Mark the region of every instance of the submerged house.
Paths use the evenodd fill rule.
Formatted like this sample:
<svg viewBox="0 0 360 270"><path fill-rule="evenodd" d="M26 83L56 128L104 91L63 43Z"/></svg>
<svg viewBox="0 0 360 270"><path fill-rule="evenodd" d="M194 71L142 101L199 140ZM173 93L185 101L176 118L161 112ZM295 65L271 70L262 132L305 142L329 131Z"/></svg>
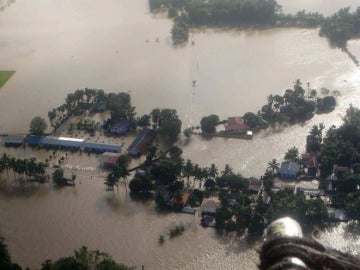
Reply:
<svg viewBox="0 0 360 270"><path fill-rule="evenodd" d="M129 131L130 125L130 121L125 119L115 122L109 129L108 127L108 131L110 134L119 135L126 135Z"/></svg>
<svg viewBox="0 0 360 270"><path fill-rule="evenodd" d="M120 153L106 152L99 156L99 158L100 166L103 168L114 168L116 165L119 158L121 154Z"/></svg>
<svg viewBox="0 0 360 270"><path fill-rule="evenodd" d="M216 212L219 207L219 205L213 200L208 200L204 202L203 202L200 208L201 216L207 215L208 216L215 216L216 214Z"/></svg>
<svg viewBox="0 0 360 270"><path fill-rule="evenodd" d="M249 178L249 184L246 192L252 194L257 194L261 189L262 185L262 181L253 177Z"/></svg>
<svg viewBox="0 0 360 270"><path fill-rule="evenodd" d="M138 157L142 154L145 149L152 141L155 137L156 135L156 131L151 129L145 129L141 131L140 131L137 136L128 148L128 150L127 150L129 155L134 157Z"/></svg>
<svg viewBox="0 0 360 270"><path fill-rule="evenodd" d="M280 167L279 174L280 178L285 179L296 179L300 170L300 166L297 162L285 161L287 162L282 162Z"/></svg>
<svg viewBox="0 0 360 270"><path fill-rule="evenodd" d="M319 165L317 157L318 157L318 153L316 152L309 152L311 153L306 153L302 155L302 158L305 164L306 165L304 165L307 170L307 175L313 177L315 177L316 176L318 171Z"/></svg>
<svg viewBox="0 0 360 270"><path fill-rule="evenodd" d="M247 132L250 128L245 122L245 121L242 117L238 116L236 117L229 117L226 124L225 125L225 133L228 134L243 134Z"/></svg>

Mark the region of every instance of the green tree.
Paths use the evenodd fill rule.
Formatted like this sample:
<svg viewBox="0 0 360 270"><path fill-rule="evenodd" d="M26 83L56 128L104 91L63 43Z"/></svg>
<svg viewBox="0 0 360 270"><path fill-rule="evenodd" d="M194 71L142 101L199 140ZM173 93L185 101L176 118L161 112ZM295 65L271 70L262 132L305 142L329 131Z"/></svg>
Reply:
<svg viewBox="0 0 360 270"><path fill-rule="evenodd" d="M65 184L64 173L63 169L59 168L61 169L57 169L53 172L52 177L54 183L59 186Z"/></svg>
<svg viewBox="0 0 360 270"><path fill-rule="evenodd" d="M160 113L159 126L158 132L162 139L166 142L171 144L177 141L179 135L181 131L181 121L178 116L176 110L168 109L162 109Z"/></svg>
<svg viewBox="0 0 360 270"><path fill-rule="evenodd" d="M194 166L192 162L190 161L192 160L187 159L186 163L185 164L182 169L183 175L183 176L187 178L187 186L191 185L190 184L190 178L193 174Z"/></svg>
<svg viewBox="0 0 360 270"><path fill-rule="evenodd" d="M258 117L257 115L251 112L248 112L244 114L243 118L247 125L251 128L257 128L259 126L259 122Z"/></svg>
<svg viewBox="0 0 360 270"><path fill-rule="evenodd" d="M218 115L215 115L213 114L202 118L200 122L201 129L204 134L212 134L216 132L216 127L219 121L219 119Z"/></svg>
<svg viewBox="0 0 360 270"><path fill-rule="evenodd" d="M150 115L146 114L144 115L139 118L138 118L137 122L138 126L142 127L146 127L150 126L150 122L151 118Z"/></svg>
<svg viewBox="0 0 360 270"><path fill-rule="evenodd" d="M129 186L131 193L136 194L144 193L148 193L152 188L152 184L151 183L148 179L143 179L135 178L130 181Z"/></svg>
<svg viewBox="0 0 360 270"><path fill-rule="evenodd" d="M288 161L297 162L299 161L299 152L297 148L295 147L293 147L289 149L288 150L285 155L284 160ZM270 167L270 164L269 165Z"/></svg>
<svg viewBox="0 0 360 270"><path fill-rule="evenodd" d="M278 163L276 159L274 159L268 163L268 169L270 169L273 175L275 175L279 169L280 164Z"/></svg>
<svg viewBox="0 0 360 270"><path fill-rule="evenodd" d="M46 120L39 116L37 116L32 119L30 124L30 128L29 132L34 135L43 135L45 130L47 129L47 125Z"/></svg>

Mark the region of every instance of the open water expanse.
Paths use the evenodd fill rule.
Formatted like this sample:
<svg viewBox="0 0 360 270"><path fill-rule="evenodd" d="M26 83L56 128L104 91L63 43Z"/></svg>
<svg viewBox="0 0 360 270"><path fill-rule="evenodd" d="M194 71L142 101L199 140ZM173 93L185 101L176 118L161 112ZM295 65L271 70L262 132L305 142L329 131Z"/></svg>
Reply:
<svg viewBox="0 0 360 270"><path fill-rule="evenodd" d="M360 107L360 71L343 52L329 47L326 40L318 37L318 29L216 30L210 29L194 30L189 37L196 44L174 48L171 43L170 30L173 23L162 15L153 15L149 12L147 0L48 0L15 0L0 10L0 70L16 70L15 74L0 91L0 133L26 133L31 119L36 114L46 117L48 111L62 103L67 93L84 87L99 88L109 91L130 91L139 115L150 112L154 108L176 108L185 127L198 124L202 116L215 113L222 118L243 114L248 111L256 112L265 102L268 95L281 93L292 86L293 80L300 78L304 84L310 82L312 88L325 87L341 91L336 110L330 114L316 116L309 122L280 130L267 130L259 133L250 141L217 138L209 141L194 136L189 144L184 147L184 156L202 165L216 164L221 168L227 163L246 176L259 176L264 172L267 162L274 158L281 160L286 150L294 146L304 150L305 137L312 125L323 122L327 127L339 124L349 103ZM145 265L147 269L254 269L258 257L252 244L233 236L220 237L213 230L200 228L198 217L172 214L161 216L156 213L152 202L133 202L121 189L119 194L106 194L101 178L91 177L91 172L82 172L78 176L81 183L74 188L55 190L48 186L4 189L0 193L0 234L6 238L13 260L24 266L37 267L44 259L68 255L83 244L109 252L116 260L132 265ZM336 0L280 0L284 12L295 12L300 8L329 15L344 5L356 8L360 1ZM345 239L343 227L338 227L335 231L323 233L322 240L327 244L356 253L360 246L358 239ZM184 235L168 242L163 246L158 246L157 237L179 222L187 227ZM348 45L351 51L360 58L360 43L354 40ZM87 161L83 160L79 166L87 166ZM196 80L196 87L192 87L192 80Z"/></svg>

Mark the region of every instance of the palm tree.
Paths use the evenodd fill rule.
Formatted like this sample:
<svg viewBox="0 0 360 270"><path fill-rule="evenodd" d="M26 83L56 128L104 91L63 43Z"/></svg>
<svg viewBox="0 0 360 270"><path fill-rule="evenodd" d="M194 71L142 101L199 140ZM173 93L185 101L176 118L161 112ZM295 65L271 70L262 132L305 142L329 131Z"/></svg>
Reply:
<svg viewBox="0 0 360 270"><path fill-rule="evenodd" d="M11 156L5 153L4 153L1 160L2 160L4 169L6 170L7 176L8 178L9 176L9 175L8 171L10 167L10 162Z"/></svg>
<svg viewBox="0 0 360 270"><path fill-rule="evenodd" d="M276 161L278 160L274 159L268 163L268 169L270 169L271 170L273 175L279 170L279 166L280 164Z"/></svg>
<svg viewBox="0 0 360 270"><path fill-rule="evenodd" d="M197 164L195 164L193 168L193 170L192 175L194 176L194 180L198 180L201 178L201 172L202 174L200 166ZM193 186L195 185L195 181L194 181Z"/></svg>
<svg viewBox="0 0 360 270"><path fill-rule="evenodd" d="M203 187L202 186L202 180L208 178L209 176L209 172L208 168L204 167L206 168L202 168L200 169L199 180L199 188Z"/></svg>
<svg viewBox="0 0 360 270"><path fill-rule="evenodd" d="M215 164L213 163L212 163L209 169L209 174L212 178L216 178L216 177L218 174L218 170Z"/></svg>
<svg viewBox="0 0 360 270"><path fill-rule="evenodd" d="M225 176L233 173L233 169L229 166L231 165L225 164L224 170L222 172L222 176Z"/></svg>
<svg viewBox="0 0 360 270"><path fill-rule="evenodd" d="M129 175L130 174L127 168L129 161L129 160L128 156L124 155L120 156L117 162L117 164L113 172L115 177L117 178L116 184L118 188L118 184L119 178L122 178L124 180L125 184L126 194L127 192L127 178Z"/></svg>
<svg viewBox="0 0 360 270"><path fill-rule="evenodd" d="M105 180L105 182L104 182L108 189L109 189L113 190L115 185L117 186L117 191L118 189L118 183L119 179L118 178L115 174L116 173L112 172L108 174Z"/></svg>
<svg viewBox="0 0 360 270"><path fill-rule="evenodd" d="M183 168L183 176L187 178L187 186L189 186L190 176L194 175L193 174L194 169L194 165L192 164L191 160L188 159L186 162L185 166Z"/></svg>

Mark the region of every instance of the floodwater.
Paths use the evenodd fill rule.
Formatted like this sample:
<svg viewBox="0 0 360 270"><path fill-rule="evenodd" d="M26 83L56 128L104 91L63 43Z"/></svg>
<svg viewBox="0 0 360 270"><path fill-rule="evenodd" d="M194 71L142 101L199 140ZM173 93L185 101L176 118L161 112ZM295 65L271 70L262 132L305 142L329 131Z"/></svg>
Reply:
<svg viewBox="0 0 360 270"><path fill-rule="evenodd" d="M215 113L222 118L243 114L248 111L256 112L265 102L268 95L281 93L292 86L293 80L300 78L305 86L308 81L313 89L325 87L341 91L336 110L330 114L317 116L307 123L280 130L268 130L260 132L251 141L215 139L208 141L194 136L184 148L184 157L204 165L215 163L221 168L227 163L246 176L259 176L264 172L267 162L274 158L281 160L286 150L294 146L304 150L305 137L312 125L323 122L327 127L339 124L350 103L360 106L360 95L358 90L360 71L342 51L328 47L327 40L319 38L317 29L218 30L206 29L192 31L190 37L196 44L173 48L170 39L171 21L161 14L154 16L148 11L147 0L77 0L30 1L16 0L0 12L0 57L1 69L17 70L15 74L0 91L0 133L22 133L27 131L31 118L36 115L47 116L47 111L62 103L67 93L84 87L101 88L107 91L130 91L139 115L149 112L156 107L168 107L177 109L185 127L198 124L202 116ZM48 186L22 188L15 186L0 192L0 234L5 237L14 260L24 266L37 267L44 259L68 255L83 244L109 252L116 260L132 265L145 265L147 269L255 269L257 257L253 244L232 236L220 237L213 230L200 228L198 217L173 214L158 216L152 202L136 202L127 197L123 189L117 194L106 194L100 177L91 176L94 172L83 170L78 175L79 184L74 188L56 190ZM343 5L357 6L358 1L315 1L279 1L284 11L293 12L298 8L330 14ZM342 229L323 234L323 239L333 245L340 241L342 249L354 251L360 247L358 240L350 244L342 238ZM179 222L186 226L185 234L158 247L157 237ZM89 164L96 168L96 157L81 157L68 161L85 167ZM359 41L350 41L350 50L360 58ZM25 151L24 156L33 154Z"/></svg>

